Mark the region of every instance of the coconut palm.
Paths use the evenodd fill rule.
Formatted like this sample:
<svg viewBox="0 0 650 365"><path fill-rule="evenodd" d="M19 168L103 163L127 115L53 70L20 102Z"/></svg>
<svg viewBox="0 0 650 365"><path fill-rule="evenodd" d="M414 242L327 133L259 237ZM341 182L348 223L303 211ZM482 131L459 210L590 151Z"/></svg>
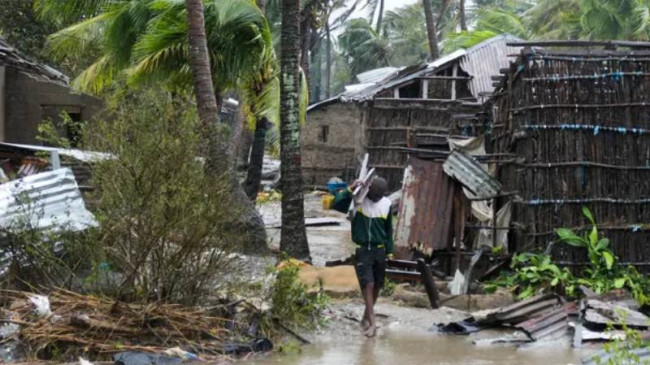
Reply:
<svg viewBox="0 0 650 365"><path fill-rule="evenodd" d="M380 37L368 21L360 18L349 21L344 32L339 37L339 45L343 55L347 60L352 74L354 75L370 69L386 66L390 65L389 58L390 51L388 41L384 38Z"/></svg>
<svg viewBox="0 0 650 365"><path fill-rule="evenodd" d="M51 36L50 46L54 53L61 56L83 52L90 44L99 44L102 52L97 55L96 62L78 76L72 83L81 90L98 93L120 77L133 84L153 82L164 85L170 89L183 92L191 90L195 79L192 75L191 48L188 41L188 25L185 2L177 0L131 0L118 2L110 1L98 2L95 9L82 8L84 12L95 15L73 26L66 28ZM253 75L264 67L266 50L271 47L267 23L255 4L246 0L204 0L206 40L210 56L211 77L216 87L214 92L219 110L219 97L223 91L242 85L252 85ZM233 191L237 197L242 197L243 218L251 235L251 250L259 251L265 249L266 245L263 224L253 205L249 202L239 184L233 183ZM231 160L230 145L221 139L218 143L208 143L211 152L208 156L207 165L214 172L231 174ZM46 15L58 10L81 11L76 8L57 9L58 0L40 0L40 10ZM209 157L216 156L218 150L221 155L219 159ZM197 96L205 91L195 89ZM210 140L214 140L211 128Z"/></svg>
<svg viewBox="0 0 650 365"><path fill-rule="evenodd" d="M282 203L282 221L280 250L293 257L304 260L310 260L310 254L306 234L304 220L304 202L301 166L299 113L300 73L300 0L283 0L282 5L281 53L281 171Z"/></svg>

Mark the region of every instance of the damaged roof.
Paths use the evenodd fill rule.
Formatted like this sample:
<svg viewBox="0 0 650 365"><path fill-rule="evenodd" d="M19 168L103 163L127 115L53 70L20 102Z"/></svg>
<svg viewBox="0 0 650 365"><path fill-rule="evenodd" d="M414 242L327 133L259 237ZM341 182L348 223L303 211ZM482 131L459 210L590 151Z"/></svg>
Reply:
<svg viewBox="0 0 650 365"><path fill-rule="evenodd" d="M92 214L86 208L73 173L70 169L64 168L36 174L8 182L0 185L0 226L8 230L20 230L28 228L47 231L58 231L63 230L78 231L97 226L97 222Z"/></svg>
<svg viewBox="0 0 650 365"><path fill-rule="evenodd" d="M518 53L521 47L507 45L508 42L521 41L517 38L508 34L502 34L482 42L466 50L461 49L444 56L430 63L419 64L398 69L388 67L368 71L357 76L360 83L346 86L346 91L336 96L311 105L307 110L312 110L336 102L361 102L373 99L378 94L384 91L432 73L443 68L453 62L459 62L460 67L470 75L469 88L473 96L477 99L485 94L493 91L492 76L499 74L499 70L509 66L509 54Z"/></svg>
<svg viewBox="0 0 650 365"><path fill-rule="evenodd" d="M445 173L458 181L480 199L490 199L498 195L502 188L501 183L490 175L476 159L470 155L458 149L454 149L443 164Z"/></svg>
<svg viewBox="0 0 650 365"><path fill-rule="evenodd" d="M0 37L0 66L5 66L13 68L25 73L43 80L53 82L65 86L67 86L69 82L69 78L59 71L49 66L34 61L15 48L8 44L4 38Z"/></svg>

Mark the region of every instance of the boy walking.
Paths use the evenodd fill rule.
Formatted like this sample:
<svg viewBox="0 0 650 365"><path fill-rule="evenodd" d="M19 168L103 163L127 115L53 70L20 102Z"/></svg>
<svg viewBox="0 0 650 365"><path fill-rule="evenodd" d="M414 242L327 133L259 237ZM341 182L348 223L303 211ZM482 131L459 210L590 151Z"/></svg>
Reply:
<svg viewBox="0 0 650 365"><path fill-rule="evenodd" d="M376 333L376 328L374 312L374 307L380 290L384 284L387 257L392 257L393 249L393 235L391 201L385 196L388 191L388 184L386 180L378 177L373 180L365 199L355 207L356 211L351 223L352 239L357 247L355 254L356 258L355 270L361 289L365 304L365 310L362 322L362 326L367 337L374 337ZM348 189L340 192L336 196L333 208L346 214L353 199L352 191L363 183L356 181Z"/></svg>

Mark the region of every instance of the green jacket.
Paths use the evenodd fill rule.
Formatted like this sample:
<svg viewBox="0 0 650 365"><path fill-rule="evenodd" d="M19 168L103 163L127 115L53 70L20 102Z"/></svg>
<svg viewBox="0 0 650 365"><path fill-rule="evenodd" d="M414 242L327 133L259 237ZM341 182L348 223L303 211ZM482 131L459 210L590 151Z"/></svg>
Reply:
<svg viewBox="0 0 650 365"><path fill-rule="evenodd" d="M393 254L393 237L392 216L391 201L385 197L375 203L366 197L360 206L356 207L357 211L352 221L352 239L357 245L362 247L379 246L384 246L387 254ZM345 189L336 194L333 209L346 214L353 198L352 192L349 189Z"/></svg>

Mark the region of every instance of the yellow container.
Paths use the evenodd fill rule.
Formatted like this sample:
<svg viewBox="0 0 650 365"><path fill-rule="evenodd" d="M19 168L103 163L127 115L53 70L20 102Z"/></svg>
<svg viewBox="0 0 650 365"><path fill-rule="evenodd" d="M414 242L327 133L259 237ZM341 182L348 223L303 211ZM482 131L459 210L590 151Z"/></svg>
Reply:
<svg viewBox="0 0 650 365"><path fill-rule="evenodd" d="M335 196L330 194L327 194L322 196L322 206L324 210L327 210L332 209L333 201L334 203Z"/></svg>

